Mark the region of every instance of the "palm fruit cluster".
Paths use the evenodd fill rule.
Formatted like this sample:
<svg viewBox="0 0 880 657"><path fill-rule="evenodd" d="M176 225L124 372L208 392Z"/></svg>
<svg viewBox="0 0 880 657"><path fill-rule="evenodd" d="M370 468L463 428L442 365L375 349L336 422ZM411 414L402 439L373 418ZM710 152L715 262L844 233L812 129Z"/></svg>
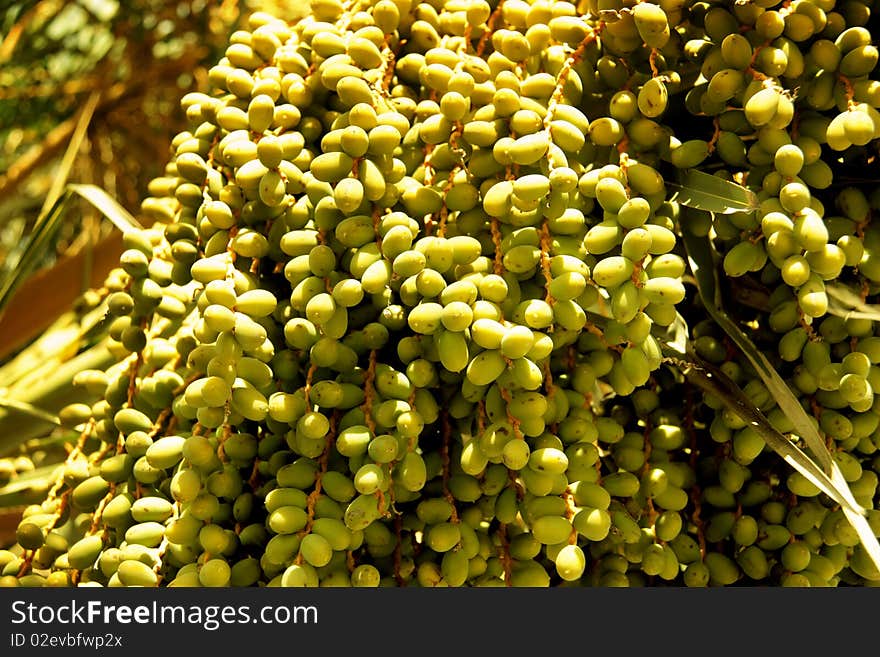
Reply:
<svg viewBox="0 0 880 657"><path fill-rule="evenodd" d="M872 78L879 58L869 5L797 2L785 6L704 7L701 19L706 34L684 43L688 58L699 65L702 83L687 91L684 101L689 113L712 121L713 129L685 166L722 167L725 176L745 183L758 193L758 211L715 216L711 223L703 220L694 232L710 234L723 258L723 271L735 287L740 279L759 294L745 301L740 318L758 328L752 338L774 362L817 425L857 501L868 509L872 526L878 526L874 514L877 472L875 437L879 418L874 389L880 384L876 332L877 313L870 309L878 289L877 254L871 220L880 203L872 178L876 179L876 140L880 133L880 84ZM780 563L782 585L866 584L878 574L840 509L821 503L820 491L799 472L778 472L778 489L747 479L765 467L767 453L762 439L745 423L710 399L715 410L706 417L709 430L723 457L707 467L714 472L712 510L717 536L743 547L735 558L746 577L758 580ZM783 434L794 428L766 387L725 349L720 332L704 322L692 332L700 355L724 368ZM750 497L752 509L744 508L740 496Z"/></svg>
<svg viewBox="0 0 880 657"><path fill-rule="evenodd" d="M880 285L880 233L870 220L880 201L857 184L835 184L836 173L873 166L880 121L880 83L871 78L879 55L866 26L873 7L859 0L657 1L313 0L310 15L293 25L256 12L209 73L212 93L188 93L181 102L191 128L173 138L171 160L141 206L154 227L124 235L126 249L106 284L116 365L76 376L92 401L65 408L64 419L83 433L43 502L25 510L14 549L0 553L1 585L38 586L537 586L870 585L880 577L839 507L766 447L763 438L720 399L693 389L660 350L667 334L683 324L698 355L727 374L782 433L793 429L772 395L689 289L682 230L708 238L721 256L737 319L803 399L873 526L880 440L880 338L867 306ZM761 206L753 212L702 214L672 198L675 171L697 168L752 188ZM863 312L847 319L829 311L830 280L859 297Z"/></svg>

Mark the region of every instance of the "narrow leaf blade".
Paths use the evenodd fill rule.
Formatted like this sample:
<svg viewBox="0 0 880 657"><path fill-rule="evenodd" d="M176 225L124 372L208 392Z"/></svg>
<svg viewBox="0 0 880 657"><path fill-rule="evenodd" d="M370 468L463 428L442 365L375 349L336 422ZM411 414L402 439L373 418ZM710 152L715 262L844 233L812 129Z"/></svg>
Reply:
<svg viewBox="0 0 880 657"><path fill-rule="evenodd" d="M692 169L687 169L680 172L677 182L667 181L667 187L673 190L670 200L691 208L721 214L729 214L739 212L751 212L758 208L759 202L754 192L742 186L710 174Z"/></svg>
<svg viewBox="0 0 880 657"><path fill-rule="evenodd" d="M831 282L826 284L826 292L829 298L829 312L844 318L854 318L869 319L875 321L880 321L880 305L865 303L862 298L846 285Z"/></svg>
<svg viewBox="0 0 880 657"><path fill-rule="evenodd" d="M854 512L846 506L842 506L843 513L858 534L862 546L867 552L876 568L880 571L880 545L866 517L860 514Z"/></svg>
<svg viewBox="0 0 880 657"><path fill-rule="evenodd" d="M10 409L29 416L39 420L60 426L60 421L57 415L45 411L29 403L0 396L0 407Z"/></svg>
<svg viewBox="0 0 880 657"><path fill-rule="evenodd" d="M18 287L35 269L44 258L66 212L70 199L70 194L63 194L52 206L44 217L35 227L16 264L0 282L0 314L4 310Z"/></svg>
<svg viewBox="0 0 880 657"><path fill-rule="evenodd" d="M78 195L92 205L117 227L123 233L131 230L142 229L141 224L129 212L104 190L97 186L89 184L70 184L67 189Z"/></svg>
<svg viewBox="0 0 880 657"><path fill-rule="evenodd" d="M80 111L75 128L60 164L59 168L54 177L50 188L45 199L38 223L45 217L48 211L62 195L85 137L100 98L100 92L93 91Z"/></svg>
<svg viewBox="0 0 880 657"><path fill-rule="evenodd" d="M792 442L775 429L760 410L754 406L739 386L718 369L702 361L691 353L683 358L674 356L669 360L680 368L690 381L705 391L718 397L725 405L758 433L777 454L826 494L846 509L849 505L832 480L811 458Z"/></svg>

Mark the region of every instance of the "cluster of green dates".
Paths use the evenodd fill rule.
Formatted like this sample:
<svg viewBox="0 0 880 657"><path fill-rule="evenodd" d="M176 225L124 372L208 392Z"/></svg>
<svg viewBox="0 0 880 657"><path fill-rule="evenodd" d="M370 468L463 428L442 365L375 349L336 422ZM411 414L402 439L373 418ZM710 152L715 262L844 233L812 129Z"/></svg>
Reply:
<svg viewBox="0 0 880 657"><path fill-rule="evenodd" d="M701 166L722 163L727 178L743 182L757 194L758 210L717 216L695 227L694 233L710 236L723 258L723 271L736 286L741 276L760 286L761 302L747 301L741 316L755 328L749 332L787 381L828 443L834 460L861 506L874 510L877 484L877 428L880 409L874 391L880 383L876 342L876 313L852 312L858 306L866 311L878 289L877 246L872 217L880 208L880 194L864 179L873 162L871 150L880 134L880 83L873 78L879 55L869 25L873 7L862 3L794 2L785 7L760 3L723 8L706 6L702 18L706 36L686 42L688 57L700 64L701 83L686 93L685 104L691 114L713 119L716 147L702 158ZM821 492L798 472L779 473L780 485L794 497L776 519L754 514L760 535L773 536L786 572L780 582L795 586L873 581L877 572L841 511L818 503ZM744 466L754 472L767 457L767 447L751 427L710 398L715 411L708 424L711 436L725 457L716 467L719 485L727 490L712 502L724 518L719 524L737 544L746 545L736 536L743 521L737 496L749 488L737 472ZM704 323L691 330L699 354L724 369L779 431L790 434L795 429L766 388L730 354L718 329ZM763 558L758 573L773 565ZM789 552L802 555L793 567Z"/></svg>
<svg viewBox="0 0 880 657"><path fill-rule="evenodd" d="M880 441L880 344L873 320L828 314L830 280L870 296L880 284L880 235L869 221L879 203L856 186L832 187L832 169L880 136L880 83L870 78L878 57L866 26L872 7L857 0L774 2L475 0L313 0L309 16L292 25L255 12L208 75L212 91L188 93L181 104L191 128L175 137L164 175L152 181L141 209L153 227L124 234L125 252L104 286L116 364L76 375L84 401L64 408L59 419L82 434L43 502L26 508L13 549L0 552L0 584L11 586L541 586L868 585L880 579L841 510L767 448L759 434L717 398L695 394L661 349L669 334L686 329L699 356L721 368L781 432L793 430L772 397L689 293L681 230L710 237L734 286L743 276L766 289L767 302L744 314L756 343L767 348L817 421L858 501L873 513ZM700 214L676 201L669 181L677 169L704 168L752 187L761 205L755 212Z"/></svg>

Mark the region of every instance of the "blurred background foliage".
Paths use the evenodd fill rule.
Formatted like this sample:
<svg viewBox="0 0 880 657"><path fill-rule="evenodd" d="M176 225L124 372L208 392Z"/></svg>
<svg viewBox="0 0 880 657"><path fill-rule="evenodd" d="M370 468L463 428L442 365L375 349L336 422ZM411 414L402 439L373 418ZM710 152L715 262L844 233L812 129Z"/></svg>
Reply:
<svg viewBox="0 0 880 657"><path fill-rule="evenodd" d="M100 366L109 355L103 343L106 333L100 286L121 252L121 220L114 221L113 198L121 205L117 217L127 212L143 226L150 222L138 212L150 179L161 174L170 155L170 139L186 125L178 100L189 91L207 91L207 70L220 59L232 33L256 10L294 21L307 3L284 0L50 0L0 1L0 536L6 525L15 526L18 514L1 512L38 498L46 470L63 459L72 436L55 426L55 415L62 405L76 400L70 381L77 370ZM93 185L107 195L89 200L70 191L77 185Z"/></svg>
<svg viewBox="0 0 880 657"><path fill-rule="evenodd" d="M177 103L184 92L207 89L207 69L220 58L231 34L252 11L266 11L292 19L298 3L281 0L187 0L171 3L163 0L34 0L0 3L0 278L14 273L54 183L89 183L99 186L141 221L139 206L151 178L160 174L169 156L170 138L183 127L185 118ZM66 295L50 284L44 288L50 299L35 298L33 288L27 296L27 317L10 309L0 317L0 363L45 327L71 302L70 291L98 284L118 252L118 230L91 205L82 201L70 204L48 248L42 248L36 269L45 269L77 255L81 266L59 279L67 283ZM76 133L78 121L87 124L68 171L61 169L62 159Z"/></svg>

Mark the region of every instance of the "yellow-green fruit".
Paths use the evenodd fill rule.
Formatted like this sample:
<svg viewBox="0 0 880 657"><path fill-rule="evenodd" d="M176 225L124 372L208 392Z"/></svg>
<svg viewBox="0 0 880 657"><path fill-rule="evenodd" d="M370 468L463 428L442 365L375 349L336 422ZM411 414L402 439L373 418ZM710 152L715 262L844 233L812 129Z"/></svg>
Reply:
<svg viewBox="0 0 880 657"><path fill-rule="evenodd" d="M344 153L340 152L329 152L317 156L312 160L310 168L311 173L320 181L331 183L337 183L349 175L352 170L354 162L352 158Z"/></svg>
<svg viewBox="0 0 880 657"><path fill-rule="evenodd" d="M634 266L632 261L622 256L612 256L603 259L597 263L593 269L592 276L595 282L599 285L607 289L613 289L631 277L634 270Z"/></svg>
<svg viewBox="0 0 880 657"><path fill-rule="evenodd" d="M105 281L114 355L138 354L144 367L131 382L123 363L76 377L94 403L69 405L57 413L64 429L87 428L100 443L123 445L99 458L76 458L63 468L67 506L51 499L27 508L16 532L17 549L0 552L1 585L211 586L576 585L732 585L744 574L757 584L824 585L877 580L878 574L840 511L826 510L819 490L797 472L784 478L788 493L802 499L789 508L771 495L772 456L755 428L707 394L709 437L730 447L714 468L691 468L679 453L688 440L674 403L676 381L663 372L658 328L674 324L688 289L679 229L715 236L725 275L743 288L746 273L769 291L771 348L787 364L798 391L818 404L817 426L838 445L833 457L860 503L869 508L877 486L875 393L880 387L880 356L869 318L835 316L841 287L880 281L878 236L868 222L880 195L837 184L840 165L856 167L880 135L880 82L871 79L878 63L867 1L692 3L687 12L676 0L588 3L377 0L350 11L344 0L313 0L313 20L288 23L258 11L233 34L224 59L207 74L215 92L188 94L181 103L190 126L172 141L172 158L141 207L160 226L126 233L120 266ZM760 203L759 213L696 215L667 192L668 169L714 168L726 180L748 170ZM793 430L770 396L728 358L719 335L696 322L693 339L700 357L720 365L781 432ZM0 460L0 482L28 483L43 454ZM696 489L708 509L704 555L688 523ZM660 121L678 101L700 121ZM507 526L510 560L504 561L491 520ZM405 535L419 537L423 550L395 540L394 513ZM749 480L750 464L766 457L759 481ZM608 20L598 41L588 13ZM483 38L486 55L468 56L469 47ZM702 77L687 80L688 61ZM591 314L608 316L597 331Z"/></svg>
<svg viewBox="0 0 880 657"><path fill-rule="evenodd" d="M665 189L664 179L656 169L642 162L636 162L630 164L627 169L626 174L628 183L632 190L647 197L658 194Z"/></svg>
<svg viewBox="0 0 880 657"><path fill-rule="evenodd" d="M160 470L172 467L181 460L183 449L186 439L180 436L165 436L153 442L147 450L145 456L148 463L153 467Z"/></svg>
<svg viewBox="0 0 880 657"><path fill-rule="evenodd" d="M852 146L852 142L847 135L846 130L846 122L848 112L836 115L827 125L825 136L827 145L833 150L838 151L842 151Z"/></svg>
<svg viewBox="0 0 880 657"><path fill-rule="evenodd" d="M618 221L604 221L592 226L588 231L583 241L588 253L595 255L599 255L607 253L620 244L623 236L621 225Z"/></svg>
<svg viewBox="0 0 880 657"><path fill-rule="evenodd" d="M739 568L734 561L725 555L720 553L707 553L705 563L708 568L710 577L710 583L717 586L729 586L738 580L741 575Z"/></svg>
<svg viewBox="0 0 880 657"><path fill-rule="evenodd" d="M477 318L471 326L471 338L477 345L483 348L492 350L499 349L506 332L504 325L492 319L486 318Z"/></svg>
<svg viewBox="0 0 880 657"><path fill-rule="evenodd" d="M804 212L796 218L794 225L794 236L798 244L805 250L809 252L818 251L824 248L829 239L828 228L820 215L813 211L808 211ZM793 202L799 202L803 201L793 194ZM794 189L794 193L802 193L803 189Z"/></svg>
<svg viewBox="0 0 880 657"><path fill-rule="evenodd" d="M668 92L665 83L659 78L651 78L642 87L639 91L637 98L638 107L643 116L652 118L660 116L666 109L668 102ZM637 6L642 6L647 3L643 3Z"/></svg>
<svg viewBox="0 0 880 657"><path fill-rule="evenodd" d="M539 472L551 474L560 474L566 471L568 464L568 459L564 452L558 449L549 447L532 450L528 463L529 467Z"/></svg>
<svg viewBox="0 0 880 657"><path fill-rule="evenodd" d="M138 498L131 507L131 514L134 520L138 522L147 522L149 521L162 522L172 515L173 510L171 502L163 498L152 496Z"/></svg>
<svg viewBox="0 0 880 657"><path fill-rule="evenodd" d="M508 150L509 156L514 163L522 166L536 163L539 160L547 153L550 141L548 134L542 132L517 138Z"/></svg>
<svg viewBox="0 0 880 657"><path fill-rule="evenodd" d="M703 562L695 561L686 566L683 575L683 581L686 587L704 587L708 585L710 578L710 572L708 567Z"/></svg>
<svg viewBox="0 0 880 657"><path fill-rule="evenodd" d="M130 509L133 500L127 495L117 495L106 504L102 518L105 524L111 527L127 527L131 520Z"/></svg>
<svg viewBox="0 0 880 657"><path fill-rule="evenodd" d="M753 50L747 38L740 34L733 33L725 37L721 43L721 54L726 64L732 68L739 70L745 69L750 63L753 52Z"/></svg>
<svg viewBox="0 0 880 657"><path fill-rule="evenodd" d="M618 213L627 201L628 197L625 188L621 182L615 178L607 177L599 180L596 185L595 190L595 195L603 209L611 213Z"/></svg>
<svg viewBox="0 0 880 657"><path fill-rule="evenodd" d="M103 541L100 535L92 535L79 540L71 546L68 552L68 562L73 569L82 570L91 567L103 549Z"/></svg>
<svg viewBox="0 0 880 657"><path fill-rule="evenodd" d="M267 416L269 409L268 401L258 390L242 387L233 390L230 407L247 419L254 421L261 421Z"/></svg>
<svg viewBox="0 0 880 657"><path fill-rule="evenodd" d="M770 122L776 114L779 103L779 93L776 89L770 88L763 88L749 98L744 107L745 115L748 121L752 126L759 127Z"/></svg>
<svg viewBox="0 0 880 657"><path fill-rule="evenodd" d="M126 408L118 411L114 417L114 424L118 430L125 434L131 433L135 431L150 431L152 428L152 422L147 415L142 412L132 408Z"/></svg>
<svg viewBox="0 0 880 657"><path fill-rule="evenodd" d="M621 255L634 262L641 261L650 252L653 242L651 233L643 228L634 228L627 232L621 244Z"/></svg>
<svg viewBox="0 0 880 657"><path fill-rule="evenodd" d="M155 587L158 583L158 576L149 565L137 560L125 560L118 567L116 574L122 585L130 587Z"/></svg>
<svg viewBox="0 0 880 657"><path fill-rule="evenodd" d="M415 492L419 491L424 487L427 476L426 466L423 458L417 453L410 451L404 457L399 466L399 475L401 485L407 490L411 492ZM351 528L354 529L351 525L347 525Z"/></svg>
<svg viewBox="0 0 880 657"><path fill-rule="evenodd" d="M550 190L550 180L545 176L537 174L528 174L513 181L513 192L517 198L524 200L532 201L537 200L547 195Z"/></svg>
<svg viewBox="0 0 880 657"><path fill-rule="evenodd" d="M441 363L445 369L451 372L460 372L466 368L470 359L469 354L468 343L464 335L458 332L442 331L437 337L437 348Z"/></svg>
<svg viewBox="0 0 880 657"><path fill-rule="evenodd" d="M506 331L499 344L501 354L505 357L511 359L518 359L527 355L534 344L534 334L529 328L522 326L514 326Z"/></svg>
<svg viewBox="0 0 880 657"><path fill-rule="evenodd" d="M596 146L613 146L620 142L626 135L624 127L619 121L610 117L600 117L590 123L589 137Z"/></svg>
<svg viewBox="0 0 880 657"><path fill-rule="evenodd" d="M420 304L411 310L407 319L410 328L418 333L425 334L432 334L442 327L443 307L439 304L430 302Z"/></svg>
<svg viewBox="0 0 880 657"><path fill-rule="evenodd" d="M267 526L274 532L278 534L293 534L305 527L308 520L307 515L303 509L295 506L283 506L270 513L267 522Z"/></svg>
<svg viewBox="0 0 880 657"><path fill-rule="evenodd" d="M461 531L457 524L448 522L444 522L432 526L426 533L425 541L428 546L436 552L447 552L453 548L458 544L461 537Z"/></svg>
<svg viewBox="0 0 880 657"><path fill-rule="evenodd" d="M187 388L184 394L184 398L189 405L195 408L206 407L218 407L223 405L228 399L231 392L229 385L222 379L218 377L208 377L192 382Z"/></svg>
<svg viewBox="0 0 880 657"><path fill-rule="evenodd" d="M226 106L217 111L216 118L220 127L231 132L237 130L247 130L249 126L248 114L243 110L236 107Z"/></svg>
<svg viewBox="0 0 880 657"><path fill-rule="evenodd" d="M248 105L247 116L249 129L253 132L261 133L268 129L271 125L273 120L275 107L275 101L269 96L265 94L260 94L253 98Z"/></svg>
<svg viewBox="0 0 880 657"><path fill-rule="evenodd" d="M774 166L777 171L784 176L791 177L798 175L803 167L804 163L804 155L802 150L797 146L793 144L787 144L780 147L776 152L774 156Z"/></svg>
<svg viewBox="0 0 880 657"><path fill-rule="evenodd" d="M549 327L552 323L554 319L554 309L546 302L539 299L534 299L520 303L516 308L514 315L531 328L536 329L543 329Z"/></svg>
<svg viewBox="0 0 880 657"><path fill-rule="evenodd" d="M650 303L674 305L680 303L685 297L686 291L681 281L673 278L657 277L648 280L644 285L642 292L646 300Z"/></svg>
<svg viewBox="0 0 880 657"><path fill-rule="evenodd" d="M663 48L670 39L670 28L666 13L661 6L646 1L633 6L633 17L640 37L648 47L655 49Z"/></svg>
<svg viewBox="0 0 880 657"><path fill-rule="evenodd" d="M232 572L231 568L225 560L221 558L214 558L206 561L201 567L198 574L198 579L201 586L208 587L224 587L229 585Z"/></svg>
<svg viewBox="0 0 880 657"><path fill-rule="evenodd" d="M473 320L473 312L469 304L462 301L451 301L443 308L441 316L441 321L444 327L449 331L453 331L458 332L463 331L469 327Z"/></svg>
<svg viewBox="0 0 880 657"><path fill-rule="evenodd" d="M843 131L846 139L856 146L864 146L876 137L877 129L873 120L867 113L859 111L847 111L843 116Z"/></svg>
<svg viewBox="0 0 880 657"><path fill-rule="evenodd" d="M747 160L747 153L745 144L739 136L731 132L726 131L722 131L716 143L716 150L719 156L725 162L730 165L739 167L746 166Z"/></svg>
<svg viewBox="0 0 880 657"><path fill-rule="evenodd" d="M365 193L365 189L363 183L357 178L347 177L338 182L334 188L333 197L338 208L345 214L352 214L359 208L364 199Z"/></svg>
<svg viewBox="0 0 880 657"><path fill-rule="evenodd" d="M669 158L673 165L679 168L691 168L695 167L705 160L708 156L709 150L708 142L701 139L693 139L684 142L670 152Z"/></svg>
<svg viewBox="0 0 880 657"><path fill-rule="evenodd" d="M92 416L91 408L86 404L78 403L74 403L66 406L59 411L59 420L63 427L72 429L89 420Z"/></svg>
<svg viewBox="0 0 880 657"><path fill-rule="evenodd" d="M333 550L328 540L319 534L312 533L303 537L300 546L300 553L307 563L315 567L321 567L327 565L330 561L333 554Z"/></svg>
<svg viewBox="0 0 880 657"><path fill-rule="evenodd" d="M611 301L611 307L612 315L616 320L622 324L629 324L636 316L639 312L641 307L641 301L638 289L635 284L631 280L625 282L613 291Z"/></svg>
<svg viewBox="0 0 880 657"><path fill-rule="evenodd" d="M505 217L511 208L511 202L513 190L513 183L510 181L500 181L488 189L483 196L483 207L490 216L499 217Z"/></svg>
<svg viewBox="0 0 880 657"><path fill-rule="evenodd" d="M617 212L617 221L623 228L630 229L641 227L649 219L651 212L651 208L649 203L646 199L639 197L634 197L625 201L619 208Z"/></svg>
<svg viewBox="0 0 880 657"><path fill-rule="evenodd" d="M799 287L808 281L810 277L811 271L809 263L806 258L800 255L793 255L786 259L781 268L781 275L786 284L792 287Z"/></svg>
<svg viewBox="0 0 880 657"><path fill-rule="evenodd" d="M573 518L573 524L578 533L590 541L600 541L607 537L612 524L611 517L607 510L598 508L583 507Z"/></svg>
<svg viewBox="0 0 880 657"><path fill-rule="evenodd" d="M100 469L100 475L107 481L113 483L119 483L126 480L132 473L135 457L128 453L122 453L105 459L101 464Z"/></svg>
<svg viewBox="0 0 880 657"><path fill-rule="evenodd" d="M550 545L562 543L568 540L571 535L572 529L572 525L570 521L564 517L550 515L537 518L531 525L532 532L536 540L545 545Z"/></svg>
<svg viewBox="0 0 880 657"><path fill-rule="evenodd" d="M779 200L785 210L792 213L798 213L809 205L811 197L809 190L803 183L795 182L791 182L784 185L779 192Z"/></svg>
<svg viewBox="0 0 880 657"><path fill-rule="evenodd" d="M744 241L735 245L725 256L723 260L723 265L725 273L729 276L736 277L742 276L748 272L753 271L755 266L758 261L762 247L749 241Z"/></svg>
<svg viewBox="0 0 880 657"><path fill-rule="evenodd" d="M622 90L615 93L609 102L609 115L613 118L624 123L628 123L636 117L637 107L637 96L628 90Z"/></svg>
<svg viewBox="0 0 880 657"><path fill-rule="evenodd" d="M504 464L511 470L522 470L528 463L530 456L530 450L528 444L525 440L518 440L514 439L506 443L502 450L502 459Z"/></svg>
<svg viewBox="0 0 880 657"><path fill-rule="evenodd" d="M555 276L550 283L549 290L552 297L558 301L572 300L576 299L582 295L586 289L587 285L587 280L580 272L566 272L560 276Z"/></svg>
<svg viewBox="0 0 880 657"><path fill-rule="evenodd" d="M633 385L638 386L644 385L650 377L652 368L644 351L639 346L632 346L624 349L621 355L621 362L626 376Z"/></svg>
<svg viewBox="0 0 880 657"><path fill-rule="evenodd" d="M81 482L74 488L71 496L74 503L79 509L86 510L93 510L101 500L110 491L110 484L99 476L93 476Z"/></svg>
<svg viewBox="0 0 880 657"><path fill-rule="evenodd" d="M240 312L254 318L258 318L267 317L273 313L277 305L277 301L273 293L268 290L255 289L247 291L238 296L235 302L235 309Z"/></svg>
<svg viewBox="0 0 880 657"><path fill-rule="evenodd" d="M498 351L492 350L488 350L480 353L471 360L467 367L466 372L467 379L472 383L476 385L487 385L493 382L503 373L507 366L503 357Z"/></svg>
<svg viewBox="0 0 880 657"><path fill-rule="evenodd" d="M850 77L857 77L869 74L877 65L880 52L876 46L872 45L861 45L846 53L840 62L839 67L839 72L843 75Z"/></svg>
<svg viewBox="0 0 880 657"><path fill-rule="evenodd" d="M176 157L175 161L179 175L189 182L199 185L204 184L207 174L207 165L202 157L196 153L182 153Z"/></svg>
<svg viewBox="0 0 880 657"><path fill-rule="evenodd" d="M585 143L585 134L578 127L567 121L559 120L555 120L550 122L549 130L553 143L560 147L564 151L571 153L578 153L583 147Z"/></svg>
<svg viewBox="0 0 880 657"><path fill-rule="evenodd" d="M125 539L127 543L134 544L143 545L147 547L157 547L161 542L164 535L165 526L156 522L145 522L131 526L125 533Z"/></svg>
<svg viewBox="0 0 880 657"><path fill-rule="evenodd" d="M570 544L563 547L556 555L555 562L557 572L562 579L566 581L576 581L581 578L586 567L586 559L582 549L577 545Z"/></svg>

